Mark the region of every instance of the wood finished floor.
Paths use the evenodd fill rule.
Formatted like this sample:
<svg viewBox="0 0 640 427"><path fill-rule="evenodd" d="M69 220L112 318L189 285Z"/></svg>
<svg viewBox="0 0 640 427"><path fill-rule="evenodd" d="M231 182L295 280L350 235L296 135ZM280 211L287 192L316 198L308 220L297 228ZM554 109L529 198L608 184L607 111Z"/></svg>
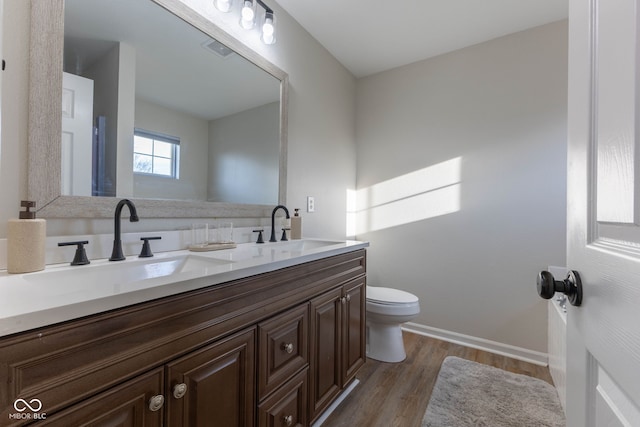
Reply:
<svg viewBox="0 0 640 427"><path fill-rule="evenodd" d="M505 370L538 378L553 383L548 368L474 349L403 331L407 359L402 363L394 364L368 360L356 376L361 382L325 422L322 427L419 427L426 408L442 362L448 356L455 356L500 368Z"/></svg>

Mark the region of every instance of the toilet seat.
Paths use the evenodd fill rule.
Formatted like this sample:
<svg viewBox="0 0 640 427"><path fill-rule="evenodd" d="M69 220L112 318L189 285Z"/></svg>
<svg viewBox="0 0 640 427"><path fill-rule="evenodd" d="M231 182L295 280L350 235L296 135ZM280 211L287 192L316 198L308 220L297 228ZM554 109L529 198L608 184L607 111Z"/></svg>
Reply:
<svg viewBox="0 0 640 427"><path fill-rule="evenodd" d="M380 287L366 286L366 300L379 304L387 304L391 305L400 304L407 304L416 303L420 300L414 294L397 289Z"/></svg>
<svg viewBox="0 0 640 427"><path fill-rule="evenodd" d="M420 313L419 299L415 295L401 290L381 287L371 287L367 286L366 309L368 313L372 313L389 316L411 316Z"/></svg>

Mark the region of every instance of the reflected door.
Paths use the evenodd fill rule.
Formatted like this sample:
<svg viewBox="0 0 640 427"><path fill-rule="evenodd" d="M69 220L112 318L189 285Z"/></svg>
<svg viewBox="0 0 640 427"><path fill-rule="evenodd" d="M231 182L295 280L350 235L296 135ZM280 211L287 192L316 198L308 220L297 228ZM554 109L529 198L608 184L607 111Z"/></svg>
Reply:
<svg viewBox="0 0 640 427"><path fill-rule="evenodd" d="M93 89L93 80L64 72L63 77L62 120L62 195L91 196L92 192L92 175Z"/></svg>

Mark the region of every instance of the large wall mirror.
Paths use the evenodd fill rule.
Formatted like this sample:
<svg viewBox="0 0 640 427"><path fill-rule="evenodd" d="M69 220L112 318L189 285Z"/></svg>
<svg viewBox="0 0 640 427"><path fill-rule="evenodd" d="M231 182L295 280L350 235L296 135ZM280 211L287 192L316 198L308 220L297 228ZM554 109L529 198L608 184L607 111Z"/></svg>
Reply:
<svg viewBox="0 0 640 427"><path fill-rule="evenodd" d="M42 217L111 217L115 198L130 198L151 217L263 217L276 203L285 203L286 177L287 75L178 0L32 0L32 23L29 158L29 197L36 200Z"/></svg>

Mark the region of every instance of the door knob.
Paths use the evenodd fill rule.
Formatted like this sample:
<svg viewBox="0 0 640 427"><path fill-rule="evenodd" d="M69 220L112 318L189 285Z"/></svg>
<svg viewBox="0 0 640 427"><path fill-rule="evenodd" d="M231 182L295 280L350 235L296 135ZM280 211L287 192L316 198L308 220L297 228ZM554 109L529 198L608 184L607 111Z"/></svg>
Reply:
<svg viewBox="0 0 640 427"><path fill-rule="evenodd" d="M562 281L556 280L550 272L546 271L542 271L538 274L537 281L537 289L538 293L542 298L547 299L552 298L555 292L560 292L565 294L571 305L580 306L581 304L583 294L581 281L578 271L570 270L566 279Z"/></svg>

